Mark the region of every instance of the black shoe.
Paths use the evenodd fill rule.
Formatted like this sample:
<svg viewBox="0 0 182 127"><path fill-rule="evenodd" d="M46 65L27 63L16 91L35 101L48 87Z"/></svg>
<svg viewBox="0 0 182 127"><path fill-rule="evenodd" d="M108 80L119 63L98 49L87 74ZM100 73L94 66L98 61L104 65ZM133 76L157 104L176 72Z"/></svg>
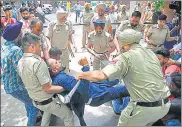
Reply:
<svg viewBox="0 0 182 127"><path fill-rule="evenodd" d="M42 117L43 116L38 116L36 120L36 126L40 126L41 125Z"/></svg>

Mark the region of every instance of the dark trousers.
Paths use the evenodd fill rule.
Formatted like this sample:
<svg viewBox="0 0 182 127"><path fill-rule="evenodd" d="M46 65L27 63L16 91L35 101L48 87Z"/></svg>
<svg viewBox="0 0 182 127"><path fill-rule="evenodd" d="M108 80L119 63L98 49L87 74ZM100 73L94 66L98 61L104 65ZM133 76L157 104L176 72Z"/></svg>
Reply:
<svg viewBox="0 0 182 127"><path fill-rule="evenodd" d="M81 11L76 10L76 17L75 22L77 23L78 18L80 17L80 13Z"/></svg>
<svg viewBox="0 0 182 127"><path fill-rule="evenodd" d="M108 87L107 90L108 92L105 94L101 96L93 98L90 104L88 105L93 106L99 106L103 104L112 100L113 100L124 97L129 96L129 94L125 86L121 85L118 85L114 87Z"/></svg>

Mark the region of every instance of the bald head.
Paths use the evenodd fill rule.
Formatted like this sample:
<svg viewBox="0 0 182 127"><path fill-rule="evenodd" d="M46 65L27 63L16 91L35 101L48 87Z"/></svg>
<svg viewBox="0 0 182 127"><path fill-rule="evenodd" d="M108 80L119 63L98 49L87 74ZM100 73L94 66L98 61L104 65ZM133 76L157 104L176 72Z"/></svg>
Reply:
<svg viewBox="0 0 182 127"><path fill-rule="evenodd" d="M42 32L43 30L43 24L41 20L37 19L33 19L30 24L30 26L32 33L33 33L39 36Z"/></svg>

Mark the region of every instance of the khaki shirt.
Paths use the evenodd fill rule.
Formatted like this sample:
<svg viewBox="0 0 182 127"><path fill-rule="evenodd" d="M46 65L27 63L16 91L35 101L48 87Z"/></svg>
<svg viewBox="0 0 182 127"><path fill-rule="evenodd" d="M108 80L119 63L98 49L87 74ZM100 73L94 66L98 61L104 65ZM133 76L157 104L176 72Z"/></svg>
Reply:
<svg viewBox="0 0 182 127"><path fill-rule="evenodd" d="M98 53L104 53L110 50L112 46L113 47L114 45L113 40L111 36L108 32L103 31L101 35L97 35L95 31L91 31L93 32L89 33L88 38L88 44L93 44L93 50L97 52Z"/></svg>
<svg viewBox="0 0 182 127"><path fill-rule="evenodd" d="M24 53L22 58L19 60L18 65L18 70L19 74L22 79L23 83L25 84L25 88L26 88L31 99L35 100L40 102L48 99L52 97L53 95L54 94L49 94L43 91L42 86L43 85L49 82L52 82L50 76L47 65L46 64L41 58L40 56L30 53Z"/></svg>
<svg viewBox="0 0 182 127"><path fill-rule="evenodd" d="M120 12L117 16L117 21L119 22L124 21L129 19L129 15L126 11L125 13Z"/></svg>
<svg viewBox="0 0 182 127"><path fill-rule="evenodd" d="M58 24L55 22L51 22L48 26L48 33L45 35L49 38L50 38L51 45L52 45L59 48L60 49L66 49L68 45L69 34L70 35L71 35L73 31L72 23L69 21L66 22L66 23L62 25Z"/></svg>
<svg viewBox="0 0 182 127"><path fill-rule="evenodd" d="M98 15L96 16L94 16L91 21L91 26L94 30L94 26L93 22L97 20L98 19L99 19L105 22L105 26L104 30L108 32L109 27L111 26L111 22L109 18L106 17L108 16L104 16L104 19L100 19Z"/></svg>
<svg viewBox="0 0 182 127"><path fill-rule="evenodd" d="M129 20L125 20L127 21L122 21L117 30L118 31L122 31L126 29L133 29L137 31L142 32L143 30L143 26L140 24L133 28L132 28Z"/></svg>
<svg viewBox="0 0 182 127"><path fill-rule="evenodd" d="M160 100L170 96L170 92L169 89L165 83L165 80L162 73L160 63L158 59L154 53L149 49L144 48L138 44L133 44L133 45L129 51L121 54L117 57L114 59L118 60L115 64L111 64L107 66L102 70L109 78L110 79L123 79L124 82L130 95L132 100L138 102L152 102Z"/></svg>
<svg viewBox="0 0 182 127"><path fill-rule="evenodd" d="M91 20L94 15L94 12L84 12L83 17L83 23L86 24L90 24Z"/></svg>
<svg viewBox="0 0 182 127"><path fill-rule="evenodd" d="M169 37L170 37L170 32L167 26L166 25L161 29L160 30L157 24L155 25L153 25L153 26L149 28L147 35L149 35L149 40L152 40L153 42L153 44L158 45L159 45L163 44L165 40Z"/></svg>

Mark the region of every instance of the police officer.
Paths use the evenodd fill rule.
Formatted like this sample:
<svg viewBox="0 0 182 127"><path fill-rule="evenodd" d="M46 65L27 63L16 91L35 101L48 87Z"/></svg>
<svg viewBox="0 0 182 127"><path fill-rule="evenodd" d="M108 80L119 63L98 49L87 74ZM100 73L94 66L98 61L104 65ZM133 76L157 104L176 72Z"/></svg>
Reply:
<svg viewBox="0 0 182 127"><path fill-rule="evenodd" d="M121 12L117 15L117 21L119 22L124 21L129 19L129 15L126 11L126 5L121 5L120 8L121 8Z"/></svg>
<svg viewBox="0 0 182 127"><path fill-rule="evenodd" d="M160 15L158 18L158 24L154 25L151 27L149 29L146 36L146 40L145 40L148 44L150 48L154 49L155 47L159 47L163 45L165 40L170 41L176 40L179 38L175 37L170 37L170 32L167 26L165 25L166 23L167 16L165 15Z"/></svg>
<svg viewBox="0 0 182 127"><path fill-rule="evenodd" d="M152 20L153 16L153 15L155 11L155 5L154 1L151 5L151 8L145 12L143 20L143 22L146 22L153 23L153 18ZM145 27L144 33L144 37L146 37L146 35L149 29L152 25L153 24L146 24Z"/></svg>
<svg viewBox="0 0 182 127"><path fill-rule="evenodd" d="M24 52L23 57L19 60L18 65L18 71L21 78L28 92L30 97L33 101L33 102L36 107L44 112L42 120L41 126L49 126L49 119L51 114L53 114L63 119L64 121L65 126L72 126L74 125L72 112L68 109L66 105L61 102L55 93L60 93L64 90L63 87L59 86L53 86L51 82L52 82L49 74L48 68L45 62L41 59L40 55L41 53L40 42L40 38L36 35L32 33L25 33L22 39Z"/></svg>
<svg viewBox="0 0 182 127"><path fill-rule="evenodd" d="M105 13L106 5L102 3L100 3L95 7L97 14L98 15L96 15L92 18L91 23L92 30L94 30L94 26L93 22L94 22L98 19L104 21L105 23L105 28L104 28L106 32L110 33L111 35L112 33L112 28L110 19L105 16Z"/></svg>
<svg viewBox="0 0 182 127"><path fill-rule="evenodd" d="M83 26L83 30L82 43L82 48L85 48L87 38L90 31L90 24L91 20L94 15L94 12L91 12L90 8L91 4L89 3L85 3L84 8L85 6L85 11L83 15L83 24L87 24Z"/></svg>
<svg viewBox="0 0 182 127"><path fill-rule="evenodd" d="M68 13L62 10L60 10L56 12L57 20L58 21L55 21L51 22L48 26L48 31L46 36L50 39L51 46L52 45L59 48L60 49L62 53L61 58L61 60L63 64L66 68L65 72L68 73L69 71L69 57L68 42L70 38L70 35L72 35L73 31L72 23L69 21L67 21L67 19Z"/></svg>
<svg viewBox="0 0 182 127"><path fill-rule="evenodd" d="M93 49L93 50L96 54L100 54L101 56L99 58L95 56L94 57L93 66L93 70L98 70L102 69L105 65L104 65L103 61L108 61L108 59L111 53L115 50L115 46L113 42L113 40L110 34L104 30L105 24L105 22L101 20L100 21L99 19L94 22L95 31L91 32L88 37L88 42L87 47L91 49Z"/></svg>
<svg viewBox="0 0 182 127"><path fill-rule="evenodd" d="M131 100L128 105L121 113L120 120L119 118L118 126L143 126L150 125L152 123L165 116L169 110L171 104L168 99L170 92L168 87L165 83L161 69L159 61L155 55L150 49L144 48L139 44L141 37L141 32L136 31L132 29L127 29L122 32L118 32L118 41L121 49L123 53L116 57L117 62L113 64L110 64L100 71L86 72L81 72L77 74L78 79L84 79L96 82L102 80L109 78L110 79L123 79L127 89L131 97Z"/></svg>
<svg viewBox="0 0 182 127"><path fill-rule="evenodd" d="M140 24L141 13L138 11L134 11L132 14L131 18L129 19L131 20L127 20L122 22L121 23L116 31L116 35L118 31L122 31L126 29L134 29L134 30L142 32L143 30L143 25ZM117 48L118 53L119 55L120 51L119 45L116 38L115 37L114 42Z"/></svg>

